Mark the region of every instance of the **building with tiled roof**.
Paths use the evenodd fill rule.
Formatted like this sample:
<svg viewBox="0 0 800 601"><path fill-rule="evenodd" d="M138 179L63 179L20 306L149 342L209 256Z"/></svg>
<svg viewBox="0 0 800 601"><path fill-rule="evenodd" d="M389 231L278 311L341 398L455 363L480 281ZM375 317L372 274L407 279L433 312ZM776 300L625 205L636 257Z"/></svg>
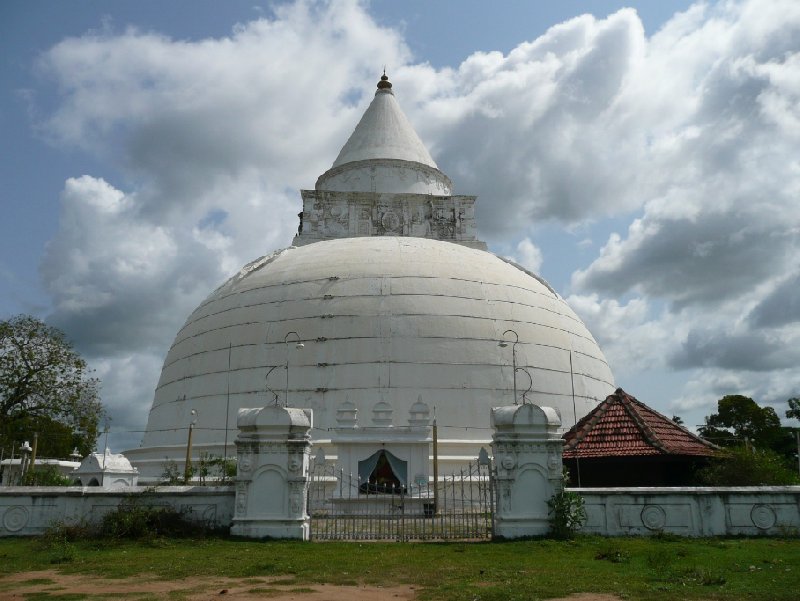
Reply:
<svg viewBox="0 0 800 601"><path fill-rule="evenodd" d="M571 484L585 486L663 486L692 484L695 471L706 463L707 459L715 454L716 447L638 400L619 388L582 419L562 437L565 441L563 453L564 464L570 470Z"/></svg>

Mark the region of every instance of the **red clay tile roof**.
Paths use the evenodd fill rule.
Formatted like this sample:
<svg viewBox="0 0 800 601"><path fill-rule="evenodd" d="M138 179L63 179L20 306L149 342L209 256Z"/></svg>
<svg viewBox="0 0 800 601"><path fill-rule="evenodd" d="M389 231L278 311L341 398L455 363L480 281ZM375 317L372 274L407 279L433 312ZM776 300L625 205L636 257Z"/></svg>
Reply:
<svg viewBox="0 0 800 601"><path fill-rule="evenodd" d="M564 459L599 457L661 455L677 455L708 456L714 454L716 447L643 404L620 388L610 395L562 437L565 441L563 455Z"/></svg>

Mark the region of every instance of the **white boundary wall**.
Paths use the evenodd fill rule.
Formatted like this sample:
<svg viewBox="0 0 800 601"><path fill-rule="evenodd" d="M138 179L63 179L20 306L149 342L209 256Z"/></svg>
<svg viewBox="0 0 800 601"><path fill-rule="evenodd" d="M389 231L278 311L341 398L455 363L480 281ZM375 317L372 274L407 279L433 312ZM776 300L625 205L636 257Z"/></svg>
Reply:
<svg viewBox="0 0 800 601"><path fill-rule="evenodd" d="M167 486L158 488L132 487L124 489L106 490L94 487L0 487L0 537L41 535L53 523L76 525L82 522L98 523L105 514L115 509L124 498L140 497L143 504L155 506L168 506L184 513L190 521L210 527L227 528L232 523L235 495L233 486L215 487L183 486Z"/></svg>
<svg viewBox="0 0 800 601"><path fill-rule="evenodd" d="M685 536L765 535L774 536L800 536L800 486L785 487L707 488L594 488L568 489L580 494L585 500L588 519L581 532L606 536L652 535L662 532ZM235 492L234 486L220 487L176 486L152 488L137 487L121 490L106 491L93 487L0 487L0 537L38 535L54 523L74 524L99 521L105 513L114 509L123 499L133 496L143 496L142 501L152 505L169 506L186 513L188 518L198 523L225 529L233 523Z"/></svg>
<svg viewBox="0 0 800 601"><path fill-rule="evenodd" d="M584 497L588 519L581 532L606 536L652 535L663 532L684 536L765 535L775 536L800 535L800 486L784 487L712 488L594 488L569 489ZM52 523L78 524L82 521L98 522L106 512L113 510L124 498L143 495L148 504L172 507L186 512L188 518L200 524L227 529L233 522L235 487L174 486L153 488L137 487L123 490L107 491L93 487L0 487L0 537L40 535Z"/></svg>
<svg viewBox="0 0 800 601"><path fill-rule="evenodd" d="M779 536L800 536L800 486L779 487L743 487L733 488L711 487L574 488L568 489L584 497L587 519L580 532L608 536L650 535L662 532L685 536L766 535Z"/></svg>

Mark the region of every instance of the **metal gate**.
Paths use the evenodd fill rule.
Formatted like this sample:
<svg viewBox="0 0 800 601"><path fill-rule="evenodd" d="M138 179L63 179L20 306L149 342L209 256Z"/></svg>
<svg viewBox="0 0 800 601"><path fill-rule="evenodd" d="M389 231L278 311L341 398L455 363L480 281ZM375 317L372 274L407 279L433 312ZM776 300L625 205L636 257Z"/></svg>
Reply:
<svg viewBox="0 0 800 601"><path fill-rule="evenodd" d="M442 540L485 540L491 538L493 528L494 496L491 460L485 457L440 480L435 486L433 482L412 483L406 487L379 487L326 464L312 466L308 500L311 540L384 540L407 541Z"/></svg>

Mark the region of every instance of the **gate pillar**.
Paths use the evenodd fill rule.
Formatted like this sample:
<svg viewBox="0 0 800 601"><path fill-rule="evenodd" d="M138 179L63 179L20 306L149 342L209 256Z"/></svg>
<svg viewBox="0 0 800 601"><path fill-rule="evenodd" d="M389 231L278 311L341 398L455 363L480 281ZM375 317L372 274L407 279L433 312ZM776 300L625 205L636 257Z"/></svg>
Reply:
<svg viewBox="0 0 800 601"><path fill-rule="evenodd" d="M563 442L558 433L561 422L559 415L553 408L524 404L511 406L492 408L491 423L494 430L492 446L496 471L495 482L496 499L494 536L509 539L547 534L550 528L548 516L548 500L562 488L562 448Z"/></svg>
<svg viewBox="0 0 800 601"><path fill-rule="evenodd" d="M236 441L238 459L234 518L231 530L232 535L254 538L289 538L309 540L309 518L307 510L307 493L309 480L310 432L313 421L312 409L289 408L272 405L261 408L239 410L237 423L239 431Z"/></svg>

